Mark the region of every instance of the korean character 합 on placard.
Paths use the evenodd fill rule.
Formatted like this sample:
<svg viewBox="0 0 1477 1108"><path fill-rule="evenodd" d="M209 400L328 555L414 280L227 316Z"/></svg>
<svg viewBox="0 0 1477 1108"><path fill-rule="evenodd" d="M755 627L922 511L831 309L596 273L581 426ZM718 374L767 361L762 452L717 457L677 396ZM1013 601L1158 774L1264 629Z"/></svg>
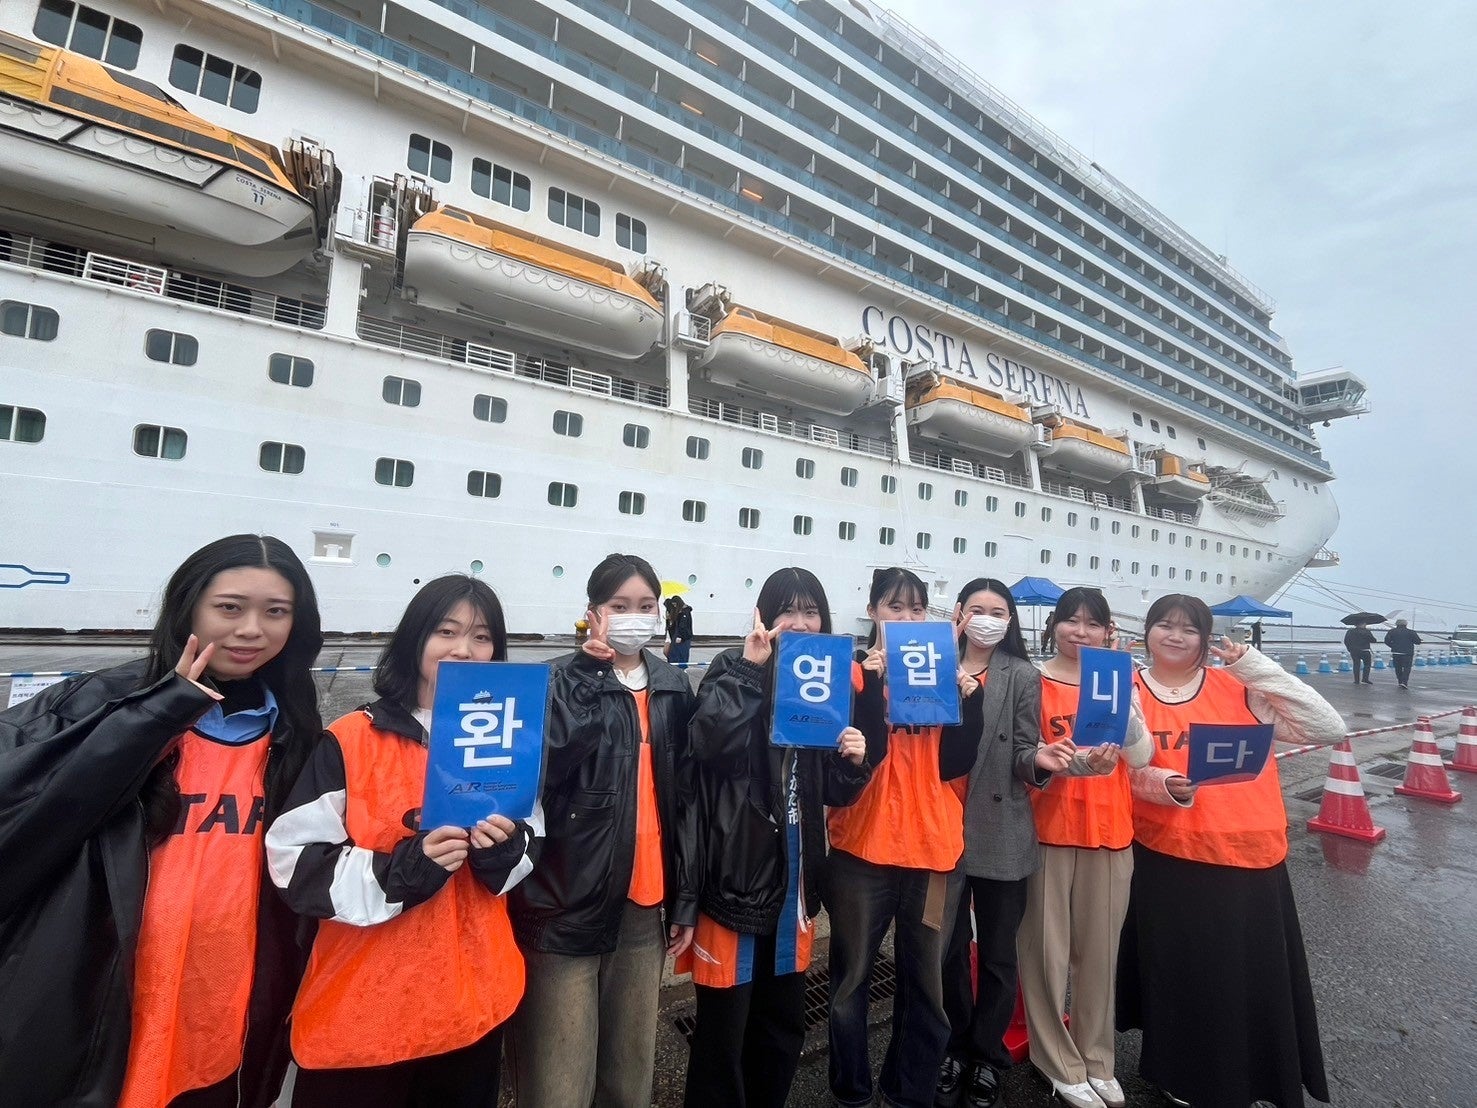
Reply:
<svg viewBox="0 0 1477 1108"><path fill-rule="evenodd" d="M902 662L907 672L907 681L909 686L918 687L936 687L938 683L938 666L941 656L936 646L932 642L924 644L910 643L900 648Z"/></svg>

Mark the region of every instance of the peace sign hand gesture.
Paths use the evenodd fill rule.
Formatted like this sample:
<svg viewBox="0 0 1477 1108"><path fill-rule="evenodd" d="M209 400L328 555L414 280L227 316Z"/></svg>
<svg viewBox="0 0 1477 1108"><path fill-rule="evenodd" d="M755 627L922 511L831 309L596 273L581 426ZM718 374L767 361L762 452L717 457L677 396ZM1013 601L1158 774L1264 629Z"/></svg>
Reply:
<svg viewBox="0 0 1477 1108"><path fill-rule="evenodd" d="M613 660L616 653L606 640L608 632L608 615L600 608L596 607L587 611L588 636L581 646L581 650L599 661L608 662Z"/></svg>
<svg viewBox="0 0 1477 1108"><path fill-rule="evenodd" d="M759 666L766 664L773 651L773 642L779 631L766 628L756 607L754 614L753 627L746 637L743 655L746 661Z"/></svg>
<svg viewBox="0 0 1477 1108"><path fill-rule="evenodd" d="M216 701L224 700L222 694L200 682L200 678L205 672L217 646L213 641L200 650L198 637L192 634L187 640L175 669L176 673Z"/></svg>
<svg viewBox="0 0 1477 1108"><path fill-rule="evenodd" d="M1209 653L1226 665L1231 665L1240 660L1250 648L1245 644L1233 642L1229 637L1223 636L1219 646L1211 645Z"/></svg>

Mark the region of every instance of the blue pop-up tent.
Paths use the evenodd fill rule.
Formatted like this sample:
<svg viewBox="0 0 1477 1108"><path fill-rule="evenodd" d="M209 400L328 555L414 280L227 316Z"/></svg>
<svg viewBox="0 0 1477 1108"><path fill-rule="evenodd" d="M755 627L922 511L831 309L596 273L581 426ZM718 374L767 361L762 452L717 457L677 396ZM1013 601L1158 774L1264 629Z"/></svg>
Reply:
<svg viewBox="0 0 1477 1108"><path fill-rule="evenodd" d="M1213 615L1235 618L1292 618L1293 613L1258 601L1244 594L1240 594L1227 601L1209 608Z"/></svg>
<svg viewBox="0 0 1477 1108"><path fill-rule="evenodd" d="M1032 605L1036 606L1053 605L1060 599L1065 590L1048 579L1039 577L1026 576L1011 586L1012 596L1018 605Z"/></svg>

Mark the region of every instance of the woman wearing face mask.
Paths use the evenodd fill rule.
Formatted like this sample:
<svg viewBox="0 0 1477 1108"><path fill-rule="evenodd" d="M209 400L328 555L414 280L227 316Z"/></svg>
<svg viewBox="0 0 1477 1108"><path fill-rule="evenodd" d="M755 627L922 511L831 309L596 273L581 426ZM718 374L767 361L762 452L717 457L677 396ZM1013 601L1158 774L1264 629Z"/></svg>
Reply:
<svg viewBox="0 0 1477 1108"><path fill-rule="evenodd" d="M696 919L694 771L688 745L688 725L695 700L686 676L646 646L662 634L659 579L649 563L633 554L611 554L594 569L587 584L589 636L577 653L553 663L542 797L548 832L539 866L512 894L513 926L527 963L526 995L514 1023L514 1061L519 1108L567 1108L594 1103L615 1108L647 1108L652 1090L658 996L664 956L687 949Z"/></svg>
<svg viewBox="0 0 1477 1108"><path fill-rule="evenodd" d="M514 943L503 894L531 869L543 823L540 811L526 822L492 814L471 826L418 827L426 776L428 735L440 661L506 660L503 610L492 589L476 578L458 574L437 578L416 592L385 648L374 674L375 701L337 720L294 787L286 810L266 837L271 877L295 911L323 921L292 1013L292 1050L299 1067L292 1102L296 1108L415 1108L495 1108L504 1024L523 993L523 960Z"/></svg>
<svg viewBox="0 0 1477 1108"><path fill-rule="evenodd" d="M1196 597L1169 594L1151 605L1145 623L1150 667L1136 675L1154 745L1151 765L1132 773L1135 803L1133 892L1119 966L1119 1027L1144 1029L1140 1074L1169 1093L1202 1108L1243 1108L1256 1101L1301 1108L1304 1088L1318 1100L1329 1101L1314 1002L1295 902L1286 867L1287 819L1274 757L1253 781L1199 788L1188 781L1189 729L1193 723L1244 725L1272 723L1279 742L1332 743L1342 738L1345 724L1320 694L1254 649L1225 640L1212 646L1212 612ZM1211 654L1226 666L1207 668Z"/></svg>
<svg viewBox="0 0 1477 1108"><path fill-rule="evenodd" d="M1114 980L1119 936L1127 906L1132 865L1132 802L1126 766L1144 766L1152 754L1138 701L1134 695L1125 746L1099 745L1077 752L1067 770L1031 796L1042 853L1042 867L1027 880L1026 910L1016 941L1033 1065L1051 1084L1059 1101L1074 1108L1121 1108L1126 1098L1114 1075ZM1041 732L1044 743L1072 738L1081 680L1080 649L1103 647L1113 633L1113 620L1105 596L1095 588L1069 588L1059 600L1042 634L1056 644L1056 654L1042 665ZM1069 966L1072 972L1070 1026L1061 1018L1067 993Z"/></svg>
<svg viewBox="0 0 1477 1108"><path fill-rule="evenodd" d="M824 896L831 922L830 969L830 1088L837 1103L849 1107L872 1103L873 1083L867 1043L868 990L877 953L889 926L893 926L897 981L890 1041L878 1081L884 1101L899 1108L930 1108L949 1030L942 994L943 921L948 882L963 852L963 809L959 793L940 778L940 726L880 728L875 742L868 736L867 764L873 767L872 778L851 807L830 810L829 828L832 850L827 862ZM874 573L867 611L875 626L866 651L859 653L864 681L862 696L879 695L886 662L880 640L883 621L917 622L927 619L927 588L915 574L898 566Z"/></svg>
<svg viewBox="0 0 1477 1108"><path fill-rule="evenodd" d="M963 883L944 965L944 1001L950 1024L949 1048L938 1076L937 1102L952 1106L963 1094L970 1108L989 1108L999 1100L1001 1075L1013 1062L1003 1041L1017 997L1016 935L1025 909L1027 878L1039 867L1039 848L1029 793L1069 766L1076 749L1069 737L1042 744L1040 722L1041 676L1029 660L1009 587L995 579L979 578L964 585L953 613L959 636L962 705L960 726L944 728L941 740L941 774L947 781L967 775L964 821ZM977 981L970 980L971 901L977 945Z"/></svg>
<svg viewBox="0 0 1477 1108"><path fill-rule="evenodd" d="M697 995L697 1022L692 1036L685 1102L688 1108L784 1108L805 1036L805 980L814 933L812 920L820 911L820 871L826 856L825 807L851 804L871 774L864 764L867 731L883 729L881 702L876 696L856 702L852 725L839 730L836 752L770 746L775 679L774 638L783 631L831 634L830 609L820 582L806 569L788 568L774 572L760 589L753 625L742 649L727 650L713 660L699 690L691 727L703 844L700 910L694 943L677 970L692 973Z"/></svg>
<svg viewBox="0 0 1477 1108"><path fill-rule="evenodd" d="M0 1034L0 1100L8 1104L204 1108L225 1104L264 1108L276 1100L288 1063L286 1019L312 937L264 878L263 838L322 731L310 668L323 644L314 589L303 563L284 542L271 536L235 535L212 542L191 554L170 577L145 657L63 682L0 715Z"/></svg>

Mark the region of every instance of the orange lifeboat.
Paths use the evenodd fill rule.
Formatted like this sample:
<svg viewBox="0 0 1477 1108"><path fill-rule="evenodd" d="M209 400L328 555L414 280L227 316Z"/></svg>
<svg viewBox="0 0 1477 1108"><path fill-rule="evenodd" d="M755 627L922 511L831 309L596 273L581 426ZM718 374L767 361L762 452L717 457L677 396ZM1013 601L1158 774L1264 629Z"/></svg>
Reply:
<svg viewBox="0 0 1477 1108"><path fill-rule="evenodd" d="M849 414L866 401L872 382L870 373L858 355L843 348L835 338L737 306L711 328L708 344L691 364L704 379L839 415Z"/></svg>
<svg viewBox="0 0 1477 1108"><path fill-rule="evenodd" d="M908 422L919 434L1000 455L1014 454L1029 445L1035 439L1035 428L1028 410L975 385L954 379L941 379L908 400Z"/></svg>

